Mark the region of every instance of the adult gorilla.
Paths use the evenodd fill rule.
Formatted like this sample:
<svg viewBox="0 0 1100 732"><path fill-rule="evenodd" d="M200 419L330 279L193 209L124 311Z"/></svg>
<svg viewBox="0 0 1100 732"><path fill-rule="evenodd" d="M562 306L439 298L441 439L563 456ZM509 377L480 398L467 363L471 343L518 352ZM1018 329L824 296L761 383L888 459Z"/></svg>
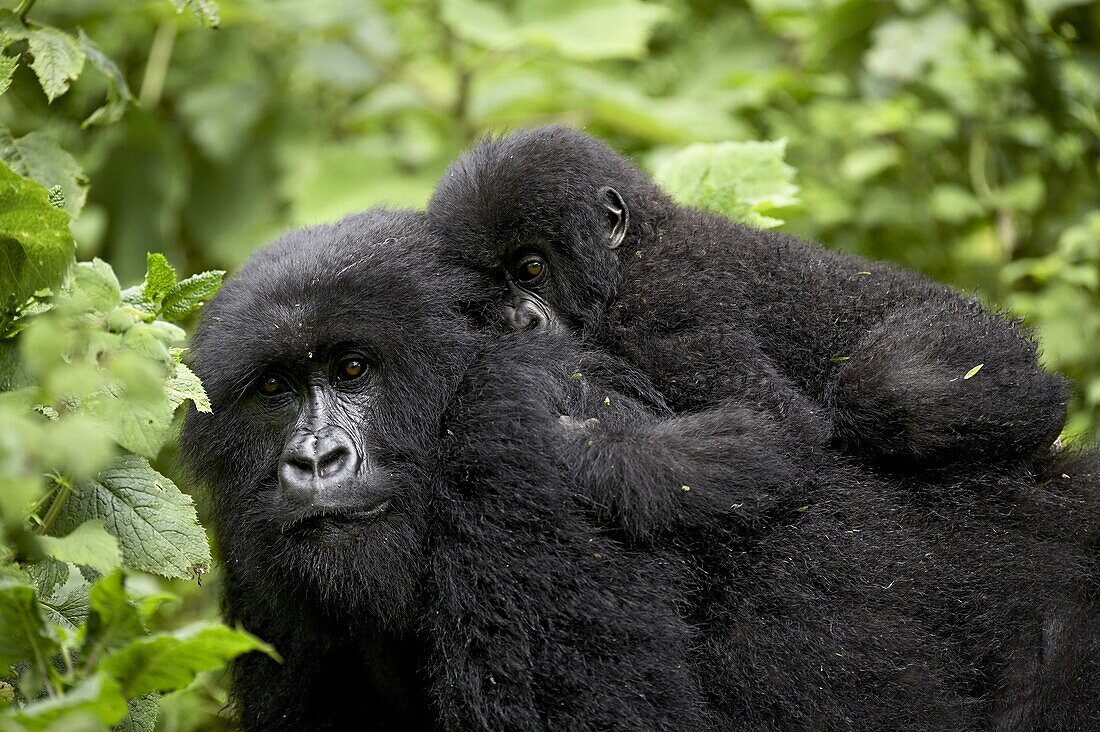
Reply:
<svg viewBox="0 0 1100 732"><path fill-rule="evenodd" d="M289 235L252 259L210 304L194 345L194 364L214 403L213 415L190 414L184 432L185 458L213 491L215 528L225 565L227 615L276 645L286 663L248 656L235 667L233 692L246 729L568 729L572 730L1081 728L1098 723L1096 575L1078 514L1095 501L1095 476L1063 487L1012 474L960 480L928 492L867 478L743 406L723 405L708 413L672 418L643 402L649 388L597 354L580 352L563 336L521 333L503 337L477 332L456 311L471 294L461 274L439 269L438 248L418 214L375 212ZM603 374L614 374L622 389L607 388Z"/></svg>

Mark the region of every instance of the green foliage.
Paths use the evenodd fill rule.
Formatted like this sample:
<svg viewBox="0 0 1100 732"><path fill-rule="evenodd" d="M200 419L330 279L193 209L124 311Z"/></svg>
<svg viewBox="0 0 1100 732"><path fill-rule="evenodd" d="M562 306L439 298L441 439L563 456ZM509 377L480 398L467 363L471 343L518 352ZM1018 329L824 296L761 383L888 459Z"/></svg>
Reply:
<svg viewBox="0 0 1100 732"><path fill-rule="evenodd" d="M275 652L248 633L203 620L161 630L158 610L176 595L141 587L141 578L153 575L194 581L208 571L210 547L191 498L149 463L158 457L172 430L173 417L185 401L206 412L211 408L198 377L180 362L186 332L173 322L185 320L219 289L223 272L209 271L181 280L163 255L148 255L145 281L123 291L112 267L104 259L76 262L71 224L83 211L89 184L80 163L43 130L21 134L0 126L0 426L0 722L0 730L92 729L153 730L163 694L185 690L202 673L220 668L241 652ZM84 121L103 125L120 119L132 97L122 72L82 31L75 36L50 26L24 24L16 14L0 12L0 46L23 45L36 79L50 103L68 92L88 59L108 80L108 101ZM0 86L7 86L19 57L4 55ZM187 3L209 20L212 3Z"/></svg>

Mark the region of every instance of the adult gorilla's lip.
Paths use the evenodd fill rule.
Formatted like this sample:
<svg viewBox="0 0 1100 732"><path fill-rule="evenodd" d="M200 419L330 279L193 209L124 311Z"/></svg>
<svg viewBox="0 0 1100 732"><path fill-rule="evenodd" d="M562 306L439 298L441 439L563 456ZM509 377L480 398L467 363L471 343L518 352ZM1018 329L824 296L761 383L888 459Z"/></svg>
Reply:
<svg viewBox="0 0 1100 732"><path fill-rule="evenodd" d="M392 496L386 496L379 500L364 504L329 506L315 506L300 512L290 518L283 526L283 533L296 533L327 525L338 525L349 526L367 524L384 514L390 508Z"/></svg>

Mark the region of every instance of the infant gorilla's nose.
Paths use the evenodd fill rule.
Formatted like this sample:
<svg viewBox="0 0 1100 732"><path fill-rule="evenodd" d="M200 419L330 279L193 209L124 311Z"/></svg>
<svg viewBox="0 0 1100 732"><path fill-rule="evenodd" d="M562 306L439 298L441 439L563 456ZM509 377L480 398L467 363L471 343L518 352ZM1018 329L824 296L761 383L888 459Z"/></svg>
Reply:
<svg viewBox="0 0 1100 732"><path fill-rule="evenodd" d="M318 434L303 433L291 439L280 461L279 472L280 487L287 497L297 502L323 502L323 494L346 484L355 474L358 468L355 446L347 435L338 430L329 430Z"/></svg>

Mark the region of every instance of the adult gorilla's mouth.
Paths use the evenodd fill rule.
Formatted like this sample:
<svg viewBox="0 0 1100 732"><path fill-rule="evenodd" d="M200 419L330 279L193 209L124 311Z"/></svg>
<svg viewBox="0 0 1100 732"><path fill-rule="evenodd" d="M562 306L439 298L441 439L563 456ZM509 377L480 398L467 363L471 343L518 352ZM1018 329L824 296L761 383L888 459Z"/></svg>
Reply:
<svg viewBox="0 0 1100 732"><path fill-rule="evenodd" d="M284 535L305 538L312 534L330 529L353 529L371 524L385 514L391 506L391 496L386 496L370 503L344 506L313 506L297 511L284 522L281 530Z"/></svg>

